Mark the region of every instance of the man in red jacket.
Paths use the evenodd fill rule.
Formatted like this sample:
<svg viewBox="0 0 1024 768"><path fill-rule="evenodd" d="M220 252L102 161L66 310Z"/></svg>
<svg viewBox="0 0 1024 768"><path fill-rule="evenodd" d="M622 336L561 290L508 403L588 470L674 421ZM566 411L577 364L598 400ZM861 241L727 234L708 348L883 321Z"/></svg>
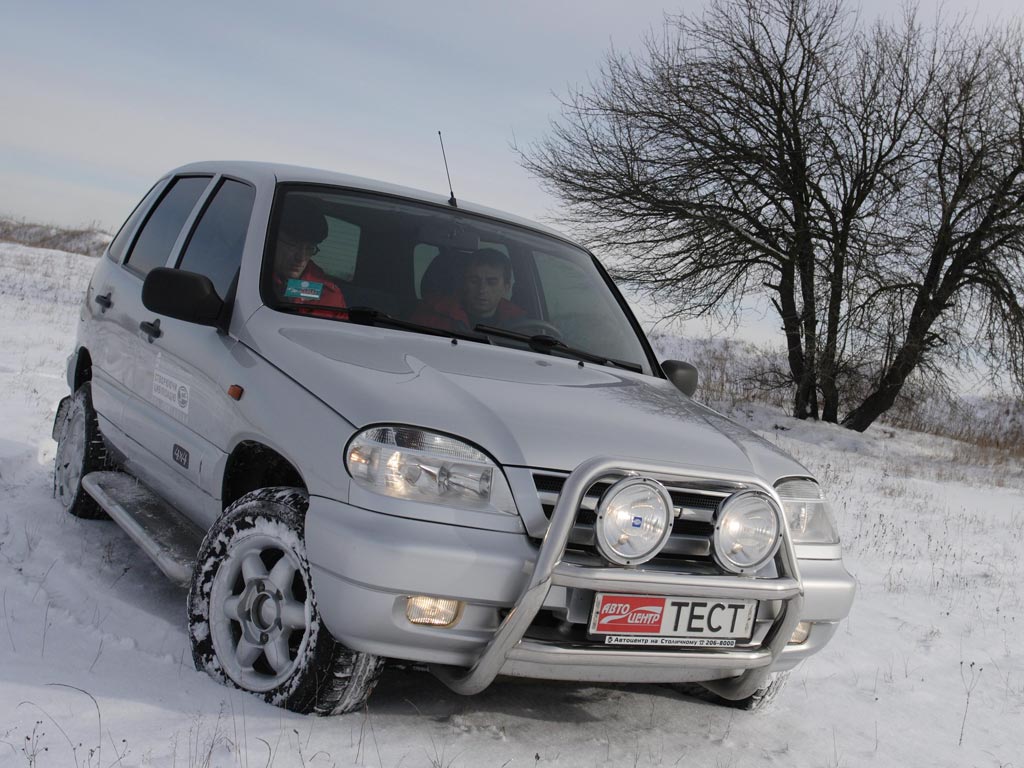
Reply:
<svg viewBox="0 0 1024 768"><path fill-rule="evenodd" d="M505 298L511 287L512 278L510 260L501 252L492 248L482 248L471 254L464 267L461 282L456 288L456 295L439 297L427 301L416 313L413 318L414 322L454 331L470 331L478 324L506 326L511 322L526 316L526 311Z"/></svg>
<svg viewBox="0 0 1024 768"><path fill-rule="evenodd" d="M304 314L327 317L344 317L345 313L340 313L335 310L346 308L343 293L311 259L318 252L320 243L327 237L328 227L325 217L310 199L289 195L285 200L275 246L273 284L275 296L281 303L302 305Z"/></svg>

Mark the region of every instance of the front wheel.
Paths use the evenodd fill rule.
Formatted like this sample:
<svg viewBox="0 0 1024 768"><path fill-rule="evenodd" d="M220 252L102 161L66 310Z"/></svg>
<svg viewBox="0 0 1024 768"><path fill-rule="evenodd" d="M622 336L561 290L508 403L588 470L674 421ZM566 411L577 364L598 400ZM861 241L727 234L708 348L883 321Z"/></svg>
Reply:
<svg viewBox="0 0 1024 768"><path fill-rule="evenodd" d="M785 687L788 681L790 672L786 671L772 674L764 684L748 697L734 701L722 701L728 706L753 712L764 711L770 708L778 695Z"/></svg>
<svg viewBox="0 0 1024 768"><path fill-rule="evenodd" d="M669 686L680 693L725 707L753 712L767 711L772 705L776 698L787 684L790 672L785 671L771 674L761 687L757 689L750 695L741 699L727 699L710 690L700 683L689 683L673 684Z"/></svg>
<svg viewBox="0 0 1024 768"><path fill-rule="evenodd" d="M339 714L362 708L381 674L383 659L351 650L338 643L322 623L317 608L304 546L304 516L309 501L304 491L293 488L266 488L247 494L230 506L208 532L197 559L188 599L190 632L195 665L219 681L257 695L269 703L302 713Z"/></svg>

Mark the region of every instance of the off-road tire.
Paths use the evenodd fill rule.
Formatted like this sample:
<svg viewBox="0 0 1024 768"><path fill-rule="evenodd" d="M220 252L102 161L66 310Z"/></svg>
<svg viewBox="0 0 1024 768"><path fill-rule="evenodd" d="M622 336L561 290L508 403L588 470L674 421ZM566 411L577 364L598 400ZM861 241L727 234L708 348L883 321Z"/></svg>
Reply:
<svg viewBox="0 0 1024 768"><path fill-rule="evenodd" d="M723 700L723 704L735 708L753 712L763 712L771 708L780 692L785 688L789 678L789 670L772 674L764 686L758 689L751 695L742 699L734 701Z"/></svg>
<svg viewBox="0 0 1024 768"><path fill-rule="evenodd" d="M301 713L340 714L363 708L383 669L384 659L349 649L334 639L321 620L311 586L310 570L304 547L304 520L309 501L304 490L293 488L266 488L251 492L233 503L209 530L199 550L188 597L189 631L195 665L218 681L256 695L271 704ZM237 559L249 559L254 550L272 575L275 563L288 558L298 566L292 577L293 588L276 591L278 618L268 632L283 632L284 611L300 602L305 606L305 622L300 642L287 635L290 663L284 670L275 670L268 640L263 640L264 651L246 668L241 661L242 645L232 646L233 655L222 656L229 639L244 640L247 632L262 631L263 614L256 608L233 615L212 626L211 616L227 615L229 599L239 597L238 605L255 605L264 591L271 595L276 585L250 573L232 576ZM252 644L246 646L246 654L252 653ZM250 603L245 595L257 597ZM282 554L273 562L279 548ZM220 568L226 572L218 579Z"/></svg>
<svg viewBox="0 0 1024 768"><path fill-rule="evenodd" d="M763 712L769 710L773 705L776 698L786 685L789 677L789 670L772 674L766 683L749 696L738 700L727 699L709 690L698 683L691 683L677 684L670 686L675 690L688 696L729 708L755 712Z"/></svg>
<svg viewBox="0 0 1024 768"><path fill-rule="evenodd" d="M77 517L87 519L107 519L108 515L84 489L81 483L82 478L90 472L108 470L113 468L105 447L91 399L91 385L87 381L76 390L58 431L58 443L54 467L54 494L68 513Z"/></svg>

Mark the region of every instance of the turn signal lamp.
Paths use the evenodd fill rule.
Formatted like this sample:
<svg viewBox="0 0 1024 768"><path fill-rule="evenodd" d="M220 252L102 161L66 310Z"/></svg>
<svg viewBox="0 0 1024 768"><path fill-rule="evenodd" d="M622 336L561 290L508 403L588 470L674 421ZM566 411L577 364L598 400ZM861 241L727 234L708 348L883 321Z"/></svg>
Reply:
<svg viewBox="0 0 1024 768"><path fill-rule="evenodd" d="M804 621L800 621L797 625L789 641L789 645L796 645L803 644L808 639L812 624L811 622Z"/></svg>

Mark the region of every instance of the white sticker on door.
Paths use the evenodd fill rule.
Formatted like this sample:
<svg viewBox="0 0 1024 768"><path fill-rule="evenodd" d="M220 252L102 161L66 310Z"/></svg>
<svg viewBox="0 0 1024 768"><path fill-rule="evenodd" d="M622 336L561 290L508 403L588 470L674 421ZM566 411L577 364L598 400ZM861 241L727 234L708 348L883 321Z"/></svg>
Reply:
<svg viewBox="0 0 1024 768"><path fill-rule="evenodd" d="M189 412L190 389L186 383L158 368L154 372L152 394L157 403L162 406L173 415L187 416Z"/></svg>

